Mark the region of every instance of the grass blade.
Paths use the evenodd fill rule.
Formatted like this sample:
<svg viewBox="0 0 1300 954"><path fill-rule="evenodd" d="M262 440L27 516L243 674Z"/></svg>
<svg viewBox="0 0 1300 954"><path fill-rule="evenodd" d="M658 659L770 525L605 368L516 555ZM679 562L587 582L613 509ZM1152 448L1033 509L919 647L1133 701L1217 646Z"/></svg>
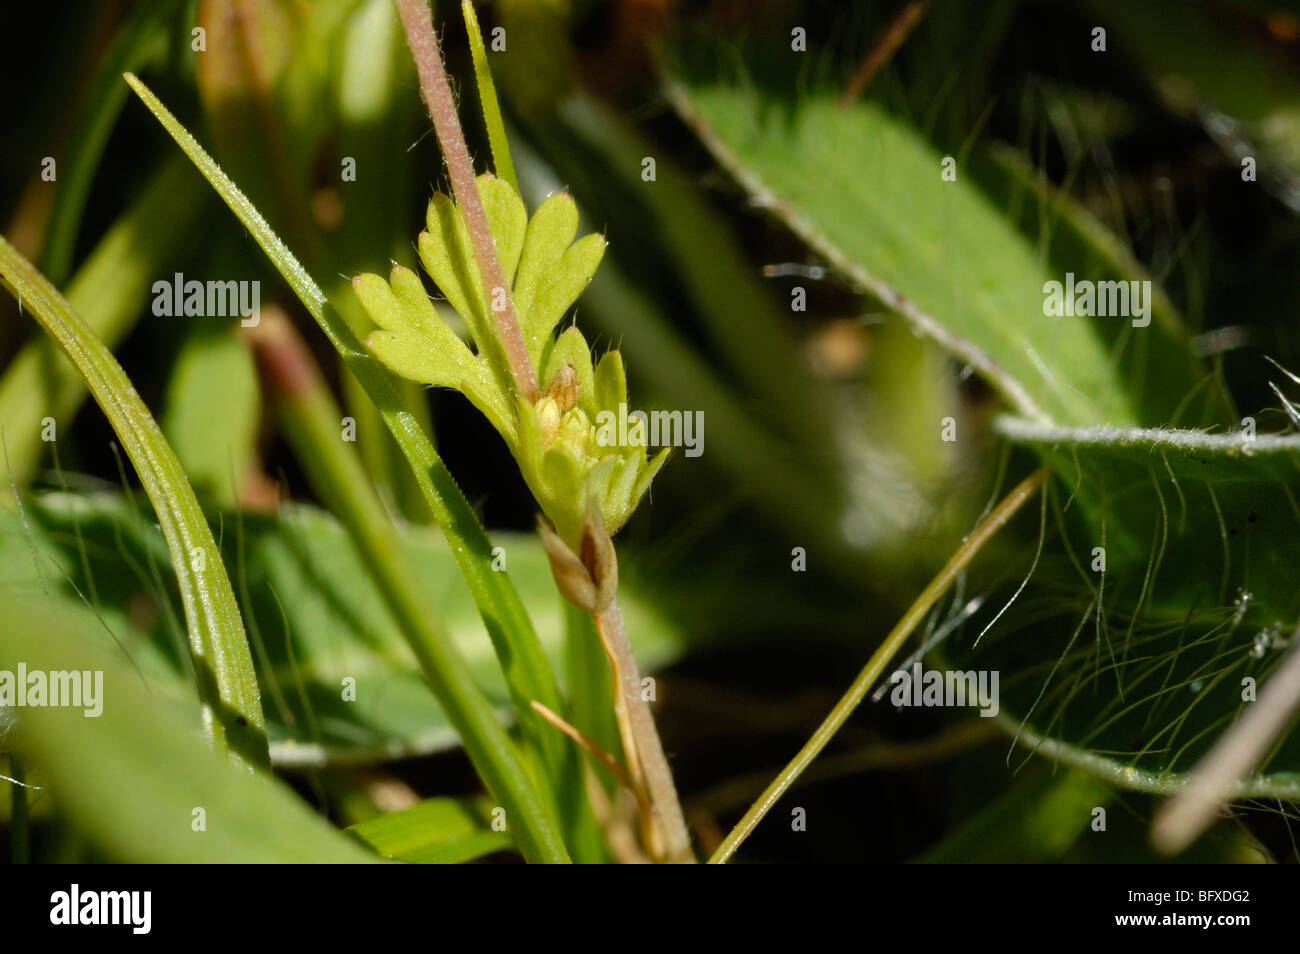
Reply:
<svg viewBox="0 0 1300 954"><path fill-rule="evenodd" d="M46 275L55 286L63 284L71 269L76 242L90 188L114 124L126 100L126 92L116 80L123 70L136 69L148 58L165 22L180 4L178 0L161 0L155 3L136 5L91 80L89 93L77 114L73 134L64 151L66 158L61 160L60 185L55 194L48 231L40 259Z"/></svg>
<svg viewBox="0 0 1300 954"><path fill-rule="evenodd" d="M725 863L781 796L818 755L855 709L918 624L922 622L930 609L984 545L1042 486L1049 472L1044 468L1036 471L1015 487L991 513L979 524L936 577L931 582L890 632L847 691L800 751L754 803L710 858L710 863Z"/></svg>
<svg viewBox="0 0 1300 954"><path fill-rule="evenodd" d="M22 304L26 304L50 337L54 339L81 373L125 448L155 509L168 546L181 593L207 733L219 749L228 750L235 761L246 765L269 766L269 755L257 681L239 610L215 541L190 484L163 434L112 353L99 341L62 296L27 259L0 236L0 276Z"/></svg>
<svg viewBox="0 0 1300 954"><path fill-rule="evenodd" d="M479 95L489 139L496 175L506 181L518 192L519 186L510 153L499 103L491 73L487 63L486 51L474 8L471 0L462 0L462 12L465 20Z"/></svg>

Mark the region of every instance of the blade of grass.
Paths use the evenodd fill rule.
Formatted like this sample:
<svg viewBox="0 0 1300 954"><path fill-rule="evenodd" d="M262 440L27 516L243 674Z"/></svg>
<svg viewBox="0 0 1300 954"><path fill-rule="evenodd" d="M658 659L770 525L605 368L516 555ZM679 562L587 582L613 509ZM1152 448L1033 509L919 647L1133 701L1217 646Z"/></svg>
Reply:
<svg viewBox="0 0 1300 954"><path fill-rule="evenodd" d="M466 24L480 101L488 134L496 175L506 181L518 192L519 186L510 153L501 111L492 76L488 66L486 52L476 14L471 0L462 0L462 11Z"/></svg>
<svg viewBox="0 0 1300 954"><path fill-rule="evenodd" d="M412 414L401 404L385 369L364 349L351 330L328 306L323 292L253 206L202 147L137 77L127 74L127 82L204 175L260 245L373 400L409 462L433 514L446 537L483 617L509 684L527 686L554 677L520 599L505 574L492 569L493 556L491 542L457 484ZM492 792L505 803L513 822L521 849L529 860L568 860L553 818L538 799L535 786L486 702L463 671L442 670L439 682L454 681L465 694L457 700L470 706L469 710L447 710ZM445 646L416 648L431 661L451 665ZM522 725L534 719L533 734L549 731L531 709L517 714Z"/></svg>
<svg viewBox="0 0 1300 954"><path fill-rule="evenodd" d="M257 681L239 610L213 535L186 476L164 436L120 365L60 294L31 263L0 236L0 273L6 286L26 305L79 371L122 442L153 505L169 549L184 608L206 731L218 750L226 750L239 765L269 767L269 752Z"/></svg>
<svg viewBox="0 0 1300 954"><path fill-rule="evenodd" d="M754 803L710 858L710 863L725 863L789 787L818 755L857 707L880 675L930 609L984 545L1042 486L1049 471L1041 467L1015 487L968 537L886 637L850 687L804 746Z"/></svg>

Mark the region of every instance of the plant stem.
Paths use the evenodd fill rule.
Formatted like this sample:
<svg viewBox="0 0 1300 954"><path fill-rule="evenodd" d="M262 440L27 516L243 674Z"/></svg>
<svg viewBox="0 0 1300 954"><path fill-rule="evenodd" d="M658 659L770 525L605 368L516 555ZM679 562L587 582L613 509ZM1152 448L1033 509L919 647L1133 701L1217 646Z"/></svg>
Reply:
<svg viewBox="0 0 1300 954"><path fill-rule="evenodd" d="M409 47L416 65L423 97L434 125L447 167L456 202L464 216L489 303L494 314L498 334L516 386L520 394L531 403L537 401L539 394L536 372L531 363L523 335L515 315L509 287L505 280L478 189L473 165L462 132L454 99L449 86L426 0L394 0L401 18Z"/></svg>
<svg viewBox="0 0 1300 954"><path fill-rule="evenodd" d="M754 803L711 857L709 863L725 863L784 793L824 748L860 703L886 666L903 646L911 633L956 578L985 544L1042 486L1048 473L1048 468L1040 468L1015 487L966 539L935 578L930 583L887 636L847 691L803 747Z"/></svg>
<svg viewBox="0 0 1300 954"><path fill-rule="evenodd" d="M632 779L644 786L655 828L662 841L658 854L671 863L688 863L693 861L689 834L672 776L652 714L642 695L640 672L627 637L616 597L602 610L591 613L600 640L609 656L615 682L615 706L624 740L625 756Z"/></svg>

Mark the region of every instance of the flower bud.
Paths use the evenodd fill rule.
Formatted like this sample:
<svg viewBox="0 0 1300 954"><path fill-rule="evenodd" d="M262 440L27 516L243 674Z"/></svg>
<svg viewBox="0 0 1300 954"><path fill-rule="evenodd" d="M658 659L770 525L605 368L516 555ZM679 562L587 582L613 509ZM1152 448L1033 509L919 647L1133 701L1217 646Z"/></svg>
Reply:
<svg viewBox="0 0 1300 954"><path fill-rule="evenodd" d="M591 444L592 428L590 421L586 414L579 408L573 408L564 414L559 425L559 439L581 459L587 456Z"/></svg>
<svg viewBox="0 0 1300 954"><path fill-rule="evenodd" d="M578 376L576 370L572 364L566 363L553 374L545 389L545 396L553 398L559 406L561 413L569 411L577 403L578 393Z"/></svg>
<svg viewBox="0 0 1300 954"><path fill-rule="evenodd" d="M554 398L548 396L542 398L536 406L543 447L546 447L553 443L559 433L561 421L561 409Z"/></svg>

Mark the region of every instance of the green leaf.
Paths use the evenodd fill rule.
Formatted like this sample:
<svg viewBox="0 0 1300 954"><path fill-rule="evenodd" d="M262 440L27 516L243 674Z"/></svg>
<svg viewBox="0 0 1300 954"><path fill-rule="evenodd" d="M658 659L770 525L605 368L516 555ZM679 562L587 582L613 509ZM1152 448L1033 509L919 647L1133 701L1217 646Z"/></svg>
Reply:
<svg viewBox="0 0 1300 954"><path fill-rule="evenodd" d="M347 530L325 512L306 506L284 506L277 515L222 511L223 551L256 637L251 640L265 702L272 763L285 768L369 763L430 754L459 745L458 733L430 691L398 622ZM166 543L133 502L118 496L45 493L23 499L32 537L28 538L15 510L0 511L0 571L4 598L39 598L43 589L31 556L34 548L58 615L100 633L102 642L122 645L157 693L192 699L184 657L178 656L168 608L170 593L156 590L150 566L166 559ZM508 714L512 699L472 598L460 582L456 561L441 533L429 528L402 525L395 533L402 559L468 664L475 680L496 710ZM522 595L549 661L563 672L564 614L540 540L533 534L503 534L496 537L508 561L510 579ZM678 627L655 608L655 600L635 585L635 560L629 560L620 599L638 658L650 672L676 659L686 647ZM344 699L345 678L355 680L355 701Z"/></svg>
<svg viewBox="0 0 1300 954"><path fill-rule="evenodd" d="M1071 271L1094 281L1149 281L1151 323L1140 329L1102 324L1097 327L1111 351L1117 375L1134 406L1141 408L1143 420L1173 426L1207 426L1233 419L1222 387L1208 385L1210 372L1190 348L1184 321L1157 280L1138 262L1131 249L1066 192L1056 188L1017 151L1003 144L995 144L974 156L970 165L988 193L1027 239L1042 247L1057 275Z"/></svg>
<svg viewBox="0 0 1300 954"><path fill-rule="evenodd" d="M203 743L200 712L192 700L181 703L149 693L133 670L86 639L66 634L68 622L43 601L9 601L6 626L0 629L0 658L24 661L30 671L102 671L102 714L88 719L81 707L26 707L19 712L14 738L18 749L41 771L41 786L51 789L58 807L99 850L115 861L162 863L362 863L375 859L311 811L291 789L262 771L238 767Z"/></svg>
<svg viewBox="0 0 1300 954"><path fill-rule="evenodd" d="M1013 765L1037 751L1088 769L1121 786L1159 792L1172 791L1244 705L1244 678L1262 687L1300 623L1300 595L1294 585L1294 568L1300 560L1300 510L1293 488L1300 470L1300 436L1214 434L1188 430L1055 428L1006 417L995 419L995 430L1041 457L1056 470L1048 529L1058 538L1034 576L1038 593L1027 592L974 648L952 649L965 665L1000 671L1003 717L1017 741L1011 756ZM1263 795L1297 791L1300 737L1292 732L1239 789L1239 793Z"/></svg>
<svg viewBox="0 0 1300 954"><path fill-rule="evenodd" d="M428 205L426 231L420 233L418 243L421 260L437 286L452 307L467 323L480 354L485 354L496 343L491 304L487 297L464 218L450 197L437 192ZM512 284L522 251L527 223L527 213L517 192L505 181L489 174L482 174L477 180L479 192L494 241L505 281Z"/></svg>
<svg viewBox="0 0 1300 954"><path fill-rule="evenodd" d="M548 197L529 221L519 194L505 181L486 174L477 179L506 280L512 285L512 299L533 365L539 369L554 328L591 279L604 254L604 236L593 234L574 241L578 220L576 206L566 192ZM439 192L429 204L427 230L419 235L419 247L424 266L452 307L466 320L481 355L496 346L492 317L464 221L453 201Z"/></svg>
<svg viewBox="0 0 1300 954"><path fill-rule="evenodd" d="M364 274L353 279L353 290L365 311L382 330L372 333L367 342L372 351L382 352L385 363L404 376L427 384L454 388L465 378L476 374L474 357L462 341L438 318L419 281L412 271L395 265L387 282L378 275ZM411 294L410 281L418 287L418 297Z"/></svg>
<svg viewBox="0 0 1300 954"><path fill-rule="evenodd" d="M202 324L184 340L168 381L161 426L199 497L230 507L235 503L241 482L253 460L261 413L261 399L251 353L232 328ZM212 400L219 393L221 401Z"/></svg>
<svg viewBox="0 0 1300 954"><path fill-rule="evenodd" d="M628 398L628 389L624 364L620 351L615 350L606 353L596 364L594 372L594 395L595 415L602 411L608 411L617 415L621 405L626 405Z"/></svg>
<svg viewBox="0 0 1300 954"><path fill-rule="evenodd" d="M75 365L123 444L157 513L180 588L206 730L214 744L241 765L263 765L268 759L260 694L240 614L215 541L184 472L159 428L115 358L52 285L19 253L0 236L0 277Z"/></svg>
<svg viewBox="0 0 1300 954"><path fill-rule="evenodd" d="M513 300L533 363L540 365L542 353L549 340L553 326L546 328L535 326L529 319L533 311L533 302L566 251L575 240L579 223L579 216L576 204L565 190L550 195L538 206L529 222L513 294Z"/></svg>
<svg viewBox="0 0 1300 954"><path fill-rule="evenodd" d="M511 848L514 843L507 832L493 830L491 826L493 806L484 798L435 798L422 801L416 806L355 825L346 829L383 857L412 863L435 864L456 864L470 861L491 853Z"/></svg>
<svg viewBox="0 0 1300 954"><path fill-rule="evenodd" d="M353 278L353 288L364 309L382 330L371 333L366 340L367 348L394 372L408 379L430 385L461 390L500 431L510 435L513 431L513 418L498 381L485 358L475 356L437 315L417 275L401 266L394 266L388 283L373 273Z"/></svg>
<svg viewBox="0 0 1300 954"><path fill-rule="evenodd" d="M394 371L427 383L446 384L464 392L486 415L506 441L536 499L563 539L575 547L590 496L602 503L609 533L616 533L632 514L634 476L629 476L620 492L611 498L608 485L615 463L610 456L619 453L594 441L595 389L591 350L575 325L550 342L552 329L589 281L604 253L604 237L592 234L571 244L578 216L568 196L552 196L524 230L525 206L513 187L493 177L480 177L486 211L507 281L514 282L517 265L524 298L515 302L535 370L541 365L546 394L537 403L519 398L499 346L462 215L449 197L436 194L428 209L428 228L418 242L426 268L465 320L480 352L478 358L466 362L463 348L446 326L438 327L422 292L412 286L410 303L398 302L398 270L390 292L373 276L363 276L353 283L365 307L385 330L370 337L374 353ZM643 458L630 462L639 471Z"/></svg>
<svg viewBox="0 0 1300 954"><path fill-rule="evenodd" d="M497 174L518 192L518 184L511 158L503 120L477 18L471 0L462 0L462 14L465 21L480 100Z"/></svg>
<svg viewBox="0 0 1300 954"><path fill-rule="evenodd" d="M536 289L526 307L519 305L520 319L531 356L539 346L544 346L556 326L591 280L604 255L606 243L603 235L593 233L579 239L564 250L555 264L538 276L529 276Z"/></svg>
<svg viewBox="0 0 1300 954"><path fill-rule="evenodd" d="M1036 247L1009 224L1001 210L957 169L957 181L942 180L943 158L914 129L871 100L840 107L835 89L814 86L796 94L797 75L747 48L740 58L748 77L738 74L716 44L685 43L675 47L669 96L706 145L763 207L776 210L792 229L847 276L905 318L911 326L981 374L1021 416L1072 425L1165 423L1130 394L1113 355L1112 339L1134 348L1134 338L1145 330L1122 317L1058 318L1045 315L1045 283L1066 278L1046 267ZM1166 354L1149 347L1147 361L1186 363L1186 352Z"/></svg>

